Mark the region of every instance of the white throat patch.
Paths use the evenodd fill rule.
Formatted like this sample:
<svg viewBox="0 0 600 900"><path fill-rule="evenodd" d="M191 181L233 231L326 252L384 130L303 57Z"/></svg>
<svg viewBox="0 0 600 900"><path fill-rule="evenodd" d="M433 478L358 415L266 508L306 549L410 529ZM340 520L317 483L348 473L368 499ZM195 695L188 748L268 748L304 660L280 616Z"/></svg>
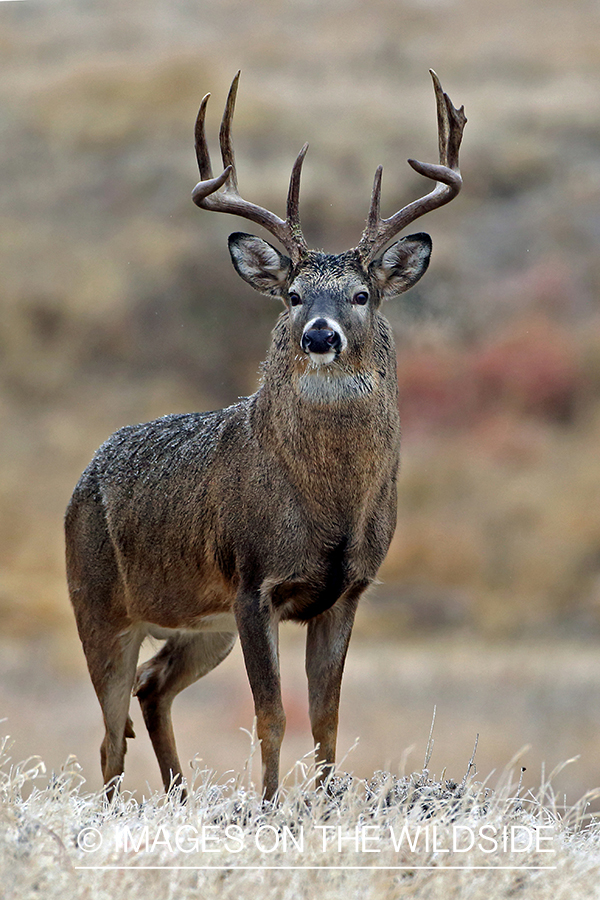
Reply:
<svg viewBox="0 0 600 900"><path fill-rule="evenodd" d="M327 366L321 365L307 370L299 377L298 384L301 396L307 401L318 404L330 404L361 399L372 394L375 388L375 377L369 372L346 372L335 366Z"/></svg>

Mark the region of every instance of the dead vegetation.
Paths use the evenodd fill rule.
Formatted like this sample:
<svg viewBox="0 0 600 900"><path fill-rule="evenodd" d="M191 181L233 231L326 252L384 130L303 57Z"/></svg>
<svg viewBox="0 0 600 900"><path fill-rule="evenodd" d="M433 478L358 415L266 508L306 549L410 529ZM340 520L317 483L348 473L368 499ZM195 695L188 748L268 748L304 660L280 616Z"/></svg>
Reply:
<svg viewBox="0 0 600 900"><path fill-rule="evenodd" d="M440 897L507 898L519 894L528 898L594 896L598 858L598 822L587 812L590 796L569 809L561 806L548 779L535 793L523 791L515 762L507 768L493 787L476 779L473 757L460 781L433 775L427 767L431 760L429 750L421 772L398 776L378 771L367 783L340 772L323 792L312 789L314 770L309 759L300 760L286 777L277 805L261 803L253 782L254 744L243 774L223 779L195 764L186 805L177 796L149 795L138 798L123 792L107 805L100 794L88 793L80 767L73 757L58 771L47 777L42 761L34 758L12 765L4 744L0 780L0 867L5 900L45 897L144 897L149 892L184 897L235 897L258 888L266 898L340 897Z"/></svg>

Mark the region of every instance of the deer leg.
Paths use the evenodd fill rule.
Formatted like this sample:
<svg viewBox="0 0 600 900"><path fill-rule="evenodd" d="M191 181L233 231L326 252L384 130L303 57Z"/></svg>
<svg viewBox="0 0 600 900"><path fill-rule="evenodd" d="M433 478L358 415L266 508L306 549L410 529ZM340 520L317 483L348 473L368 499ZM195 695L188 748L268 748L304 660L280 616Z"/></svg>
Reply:
<svg viewBox="0 0 600 900"><path fill-rule="evenodd" d="M258 739L261 745L263 795L265 800L273 800L278 787L280 750L285 730L285 715L282 703L276 627L271 620L269 607L263 604L259 595L243 594L236 599L235 614L246 668L254 700Z"/></svg>
<svg viewBox="0 0 600 900"><path fill-rule="evenodd" d="M66 555L69 590L86 659L93 685L102 709L105 727L105 734L100 750L102 772L108 799L112 796L123 772L127 738L135 736L129 713L130 696L143 632L129 624L123 598L123 587L112 544L108 533L103 509L99 503L73 501L66 514Z"/></svg>
<svg viewBox="0 0 600 900"><path fill-rule="evenodd" d="M317 781L322 785L332 773L335 762L338 722L338 713L343 670L359 597L364 587L350 593L344 596L329 610L309 621L306 646L306 670L308 681L310 721L317 754L317 762L322 764Z"/></svg>
<svg viewBox="0 0 600 900"><path fill-rule="evenodd" d="M120 635L105 636L105 640L84 640L83 644L92 681L102 709L105 727L105 735L100 748L101 766L107 797L109 801L118 785L118 778L123 774L126 749L126 739L135 737L129 711L131 692L142 635L134 630ZM96 639L100 636L100 629L93 634Z"/></svg>
<svg viewBox="0 0 600 900"><path fill-rule="evenodd" d="M174 785L182 783L183 775L176 747L171 714L172 702L177 694L216 667L231 651L236 637L235 633L202 632L195 634L181 634L168 639L159 652L138 669L133 690L134 695L138 697L146 726L148 730L159 765L166 793Z"/></svg>

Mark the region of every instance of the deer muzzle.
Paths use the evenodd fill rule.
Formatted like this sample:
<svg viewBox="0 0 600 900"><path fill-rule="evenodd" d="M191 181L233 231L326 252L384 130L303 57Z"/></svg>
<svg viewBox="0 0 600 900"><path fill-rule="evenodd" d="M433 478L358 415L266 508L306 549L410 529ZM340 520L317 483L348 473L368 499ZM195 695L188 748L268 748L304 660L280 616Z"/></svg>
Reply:
<svg viewBox="0 0 600 900"><path fill-rule="evenodd" d="M302 350L309 355L313 362L320 364L332 362L343 348L345 342L343 334L335 322L322 318L317 318L307 324L302 334L301 343Z"/></svg>

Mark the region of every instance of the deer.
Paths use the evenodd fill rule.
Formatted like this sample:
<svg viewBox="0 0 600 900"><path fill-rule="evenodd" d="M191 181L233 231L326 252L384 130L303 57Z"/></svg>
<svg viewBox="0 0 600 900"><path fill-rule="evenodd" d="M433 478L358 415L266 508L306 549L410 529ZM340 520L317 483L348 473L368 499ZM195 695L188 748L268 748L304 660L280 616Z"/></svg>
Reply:
<svg viewBox="0 0 600 900"><path fill-rule="evenodd" d="M290 176L285 219L244 199L239 193L232 139L232 122L240 73L235 76L228 95L219 134L223 171L214 178L204 127L209 93L203 98L194 129L200 179L191 197L202 210L233 214L264 228L286 252L255 235L237 232L228 237L229 251L235 271L256 291L282 301L257 392L217 411L167 415L150 422L120 428L99 448L74 489L65 516L67 581L79 634L106 728L100 751L105 790L111 798L122 780L128 739L135 737L129 699L137 695L167 793L177 787L184 798L186 785L176 747L170 708L176 695L216 667L230 653L238 634L254 703L256 731L261 750L263 802L277 802L281 748L286 720L282 702L278 645L279 623L289 621L305 625L309 716L316 753L317 788L326 789L334 772L342 675L358 602L377 574L395 532L400 440L396 354L392 330L380 307L413 286L427 270L433 245L427 233L415 233L390 242L414 220L450 202L460 191L459 149L465 122L464 107L456 109L431 69L437 108L439 165L408 160L414 171L436 183L429 192L386 219L380 213L382 166L376 171L366 225L357 247L336 255L308 248L298 216L300 179L307 143L297 156ZM164 641L153 657L138 668L138 650L147 636Z"/></svg>

